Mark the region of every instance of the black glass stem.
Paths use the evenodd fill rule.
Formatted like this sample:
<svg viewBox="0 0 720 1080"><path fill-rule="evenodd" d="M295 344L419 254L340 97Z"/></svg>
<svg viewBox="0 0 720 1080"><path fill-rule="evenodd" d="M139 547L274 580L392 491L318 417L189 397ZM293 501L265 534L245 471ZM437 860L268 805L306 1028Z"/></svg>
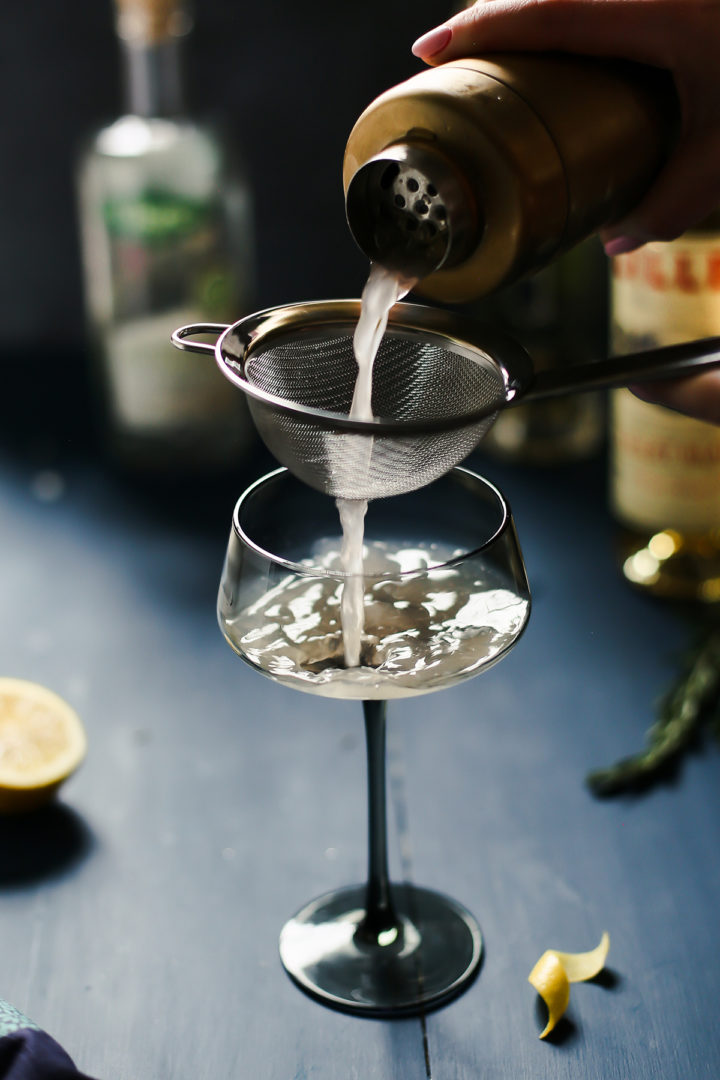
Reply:
<svg viewBox="0 0 720 1080"><path fill-rule="evenodd" d="M401 931L401 924L396 914L392 900L388 869L386 791L386 702L382 700L363 701L367 758L368 814L368 873L365 915L357 928L355 936L358 941L374 945L396 942Z"/></svg>

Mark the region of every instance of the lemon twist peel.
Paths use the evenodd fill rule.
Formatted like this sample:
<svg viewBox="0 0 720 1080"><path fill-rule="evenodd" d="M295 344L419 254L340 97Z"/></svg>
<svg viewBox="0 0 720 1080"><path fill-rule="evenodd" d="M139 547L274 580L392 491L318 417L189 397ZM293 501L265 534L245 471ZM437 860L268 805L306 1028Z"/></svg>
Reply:
<svg viewBox="0 0 720 1080"><path fill-rule="evenodd" d="M539 959L527 979L544 1001L548 1012L548 1018L546 1026L539 1037L544 1038L554 1029L558 1021L564 1014L569 1003L570 987L567 975L557 954L551 950L547 950Z"/></svg>
<svg viewBox="0 0 720 1080"><path fill-rule="evenodd" d="M548 1011L548 1018L546 1026L539 1037L544 1038L553 1030L567 1009L569 1002L571 983L585 981L594 978L604 968L610 945L609 933L604 932L597 947L589 951L580 953L568 953L555 950L546 950L534 966L528 977L530 983L544 1001Z"/></svg>
<svg viewBox="0 0 720 1080"><path fill-rule="evenodd" d="M17 813L35 809L47 803L55 794L62 783L78 768L86 754L86 738L82 722L69 704L52 691L35 683L19 679L0 677L0 813Z"/></svg>

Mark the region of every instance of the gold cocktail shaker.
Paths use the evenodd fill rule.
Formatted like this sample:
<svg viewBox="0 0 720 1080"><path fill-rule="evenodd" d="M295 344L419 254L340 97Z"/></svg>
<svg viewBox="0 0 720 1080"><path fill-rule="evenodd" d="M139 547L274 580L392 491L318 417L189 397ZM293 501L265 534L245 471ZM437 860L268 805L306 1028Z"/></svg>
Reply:
<svg viewBox="0 0 720 1080"><path fill-rule="evenodd" d="M432 299L457 303L481 297L544 265L597 230L625 215L639 200L659 170L677 136L680 113L670 74L641 65L556 54L500 54L490 57L459 60L425 70L382 94L363 112L351 132L345 152L343 176L348 223L357 243L370 259L421 279L418 290Z"/></svg>

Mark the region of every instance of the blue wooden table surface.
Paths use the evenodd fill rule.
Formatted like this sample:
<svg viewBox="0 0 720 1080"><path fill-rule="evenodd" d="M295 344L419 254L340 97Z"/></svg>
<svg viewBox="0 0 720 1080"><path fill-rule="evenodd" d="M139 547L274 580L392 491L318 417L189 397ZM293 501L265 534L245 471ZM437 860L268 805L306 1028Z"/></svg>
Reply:
<svg viewBox="0 0 720 1080"><path fill-rule="evenodd" d="M233 502L240 489L204 501L143 495L82 460L60 465L4 452L0 458L0 673L45 683L75 705L88 731L89 755L54 809L25 819L0 819L0 993L58 1039L81 1069L101 1080L257 1080L466 1080L689 1079L720 1076L720 931L720 759L713 745L700 745L673 778L639 795L598 800L583 785L587 771L641 748L656 699L673 675L691 632L684 615L629 590L615 570L601 464L537 472L480 462L512 504L535 598L530 626L515 650L491 671L453 690L390 705L388 736L392 876L442 890L468 906L481 923L487 951L479 977L461 998L423 1018L388 1021L358 1019L329 1010L303 996L278 962L277 938L284 920L314 895L365 877L366 849L364 737L359 705L318 699L276 686L244 666L223 643L213 609ZM545 1018L526 976L544 949L586 950L608 929L612 943L605 978L573 987L568 1013L552 1042L537 1039Z"/></svg>

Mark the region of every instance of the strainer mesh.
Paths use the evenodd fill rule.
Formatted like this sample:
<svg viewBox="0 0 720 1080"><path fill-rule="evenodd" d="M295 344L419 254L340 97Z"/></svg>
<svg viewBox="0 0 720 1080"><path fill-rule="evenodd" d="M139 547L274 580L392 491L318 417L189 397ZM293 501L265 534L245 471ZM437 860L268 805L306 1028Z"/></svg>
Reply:
<svg viewBox="0 0 720 1080"><path fill-rule="evenodd" d="M464 459L478 443L505 399L505 387L498 366L484 354L449 343L442 346L397 328L385 334L376 358L373 375L373 414L384 421L448 423L447 429L392 434L352 433L309 416L287 412L251 396L247 399L260 435L273 454L302 480L332 496L348 498L383 498L417 489L440 477ZM243 373L250 384L287 402L348 415L357 372L351 333L306 333L278 343L268 341L247 356ZM480 410L493 410L491 414L456 427L458 417Z"/></svg>

